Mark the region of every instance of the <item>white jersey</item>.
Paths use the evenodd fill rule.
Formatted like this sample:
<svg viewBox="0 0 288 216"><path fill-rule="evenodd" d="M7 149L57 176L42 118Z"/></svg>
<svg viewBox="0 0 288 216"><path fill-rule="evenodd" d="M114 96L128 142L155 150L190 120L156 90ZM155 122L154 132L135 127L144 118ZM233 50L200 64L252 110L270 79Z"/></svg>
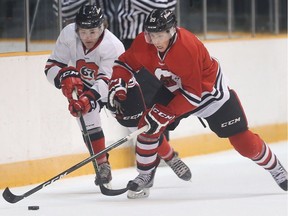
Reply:
<svg viewBox="0 0 288 216"><path fill-rule="evenodd" d="M107 85L112 73L112 67L114 62L118 57L121 54L125 51L124 47L120 40L113 34L109 30L105 29L95 46L89 50L85 50L79 37L75 30L75 22L66 26L61 32L58 38L54 49L47 62L45 71L48 81L57 87L60 87L57 79L55 79L60 69L69 65L77 68L81 75L81 78L86 88L90 89L91 88L95 89L101 96L100 100L103 102L107 102L108 91L108 87Z"/></svg>

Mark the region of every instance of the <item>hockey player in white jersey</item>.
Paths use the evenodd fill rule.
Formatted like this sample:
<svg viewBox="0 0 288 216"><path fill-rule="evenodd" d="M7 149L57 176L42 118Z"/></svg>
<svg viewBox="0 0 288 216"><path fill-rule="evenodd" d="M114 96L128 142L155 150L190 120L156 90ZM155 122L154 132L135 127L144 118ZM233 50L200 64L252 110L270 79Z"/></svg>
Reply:
<svg viewBox="0 0 288 216"><path fill-rule="evenodd" d="M46 64L45 73L49 82L59 89L62 89L62 92L69 102L69 111L76 118L82 131L78 116L78 112L82 113L90 138L92 144L91 148L94 154L98 153L105 148L105 138L101 127L100 110L107 101L108 91L107 85L112 73L112 68L114 61L120 54L124 52L124 46L109 30L104 28L104 17L100 8L94 5L83 5L80 9L75 18L75 22L68 25L62 30L57 40L55 47ZM110 166L107 155L103 155L97 158L98 168L101 179L101 183L108 184L112 179ZM76 88L79 100L73 100L72 93ZM100 181L95 177L95 184L99 185Z"/></svg>

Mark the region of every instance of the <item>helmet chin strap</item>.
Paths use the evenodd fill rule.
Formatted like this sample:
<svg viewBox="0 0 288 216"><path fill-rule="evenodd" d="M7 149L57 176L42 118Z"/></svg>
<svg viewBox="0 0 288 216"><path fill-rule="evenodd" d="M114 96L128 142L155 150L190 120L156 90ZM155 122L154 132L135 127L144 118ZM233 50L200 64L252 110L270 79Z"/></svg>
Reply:
<svg viewBox="0 0 288 216"><path fill-rule="evenodd" d="M169 41L168 48L171 47L175 40L176 35L176 31L172 36Z"/></svg>
<svg viewBox="0 0 288 216"><path fill-rule="evenodd" d="M170 40L169 38L169 43L166 49L164 50L166 51L160 52L159 53L160 57L163 58L163 57L169 48L171 47L175 40L176 35L176 31L175 31L173 36L171 36Z"/></svg>
<svg viewBox="0 0 288 216"><path fill-rule="evenodd" d="M166 49L163 53L164 53L171 47L175 40L176 35L176 31L175 27L173 27L169 30L170 32L168 33L172 35L171 36L169 40L169 43Z"/></svg>

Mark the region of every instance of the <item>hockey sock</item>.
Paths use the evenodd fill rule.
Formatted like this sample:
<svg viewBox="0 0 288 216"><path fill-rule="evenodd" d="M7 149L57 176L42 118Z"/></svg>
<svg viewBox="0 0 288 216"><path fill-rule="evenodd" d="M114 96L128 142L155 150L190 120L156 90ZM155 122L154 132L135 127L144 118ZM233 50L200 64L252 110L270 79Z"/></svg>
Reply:
<svg viewBox="0 0 288 216"><path fill-rule="evenodd" d="M101 128L96 128L96 129L88 131L89 133L90 138L92 146L91 147L93 151L94 154L96 154L104 149L105 149L105 139L104 134ZM107 155L105 154L103 154L96 159L98 164L100 165L101 164L108 161ZM86 145L88 145L87 142Z"/></svg>
<svg viewBox="0 0 288 216"><path fill-rule="evenodd" d="M257 158L253 159L252 160L257 164L267 170L272 170L277 164L277 158L274 153L273 153L269 147L269 146L264 143L263 145L263 149L261 153Z"/></svg>
<svg viewBox="0 0 288 216"><path fill-rule="evenodd" d="M248 130L238 134L231 137L229 137L229 139L231 143L238 152L245 157L247 157L251 159L257 164L267 170L270 170L274 168L277 164L277 159L275 155L272 152L268 145L266 145L264 141L256 134L255 134Z"/></svg>
<svg viewBox="0 0 288 216"><path fill-rule="evenodd" d="M263 141L258 135L253 133L249 130L246 130L246 131L239 133L230 137L229 138L230 143L232 144L236 151L237 151L243 156L251 159L259 157L260 153L261 154L263 147Z"/></svg>
<svg viewBox="0 0 288 216"><path fill-rule="evenodd" d="M105 150L105 138L103 137L97 140L92 141L92 147L94 154L95 154L103 150L104 148ZM105 162L107 162L108 158L107 160L107 155L105 154L103 154L96 159L98 164L100 165L101 164Z"/></svg>
<svg viewBox="0 0 288 216"><path fill-rule="evenodd" d="M260 156L252 160L255 162L255 163L262 167L266 170L269 171L272 176L276 182L279 186L281 188L285 191L287 191L288 189L288 176L287 172L280 162L277 158L275 154L273 153L269 147L269 146L264 143L263 146L263 150L260 155Z"/></svg>
<svg viewBox="0 0 288 216"><path fill-rule="evenodd" d="M157 167L159 163L159 160L157 156L157 150L159 143L159 139L151 138L144 134L142 134L138 136L136 146L136 157L137 169L139 173L147 174L149 173Z"/></svg>
<svg viewBox="0 0 288 216"><path fill-rule="evenodd" d="M160 144L158 148L158 154L163 160L168 161L172 159L174 155L174 151L173 149L168 142L165 136L163 136L163 139L160 139Z"/></svg>

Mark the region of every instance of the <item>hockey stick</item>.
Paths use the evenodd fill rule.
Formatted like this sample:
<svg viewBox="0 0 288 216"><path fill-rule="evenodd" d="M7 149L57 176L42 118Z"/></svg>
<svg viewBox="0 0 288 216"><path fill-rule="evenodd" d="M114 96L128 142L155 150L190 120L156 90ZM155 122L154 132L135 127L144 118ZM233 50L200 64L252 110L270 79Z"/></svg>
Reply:
<svg viewBox="0 0 288 216"><path fill-rule="evenodd" d="M90 154L90 156L94 155L94 153L92 147L92 143L88 132L86 126L83 116L81 112L78 112L79 119L82 129L82 134L84 141L86 144ZM98 165L97 160L93 160L92 162L96 175L96 176L99 180L99 186L101 191L105 196L107 192L105 189L107 189L103 184L101 180L100 174L99 173L99 169ZM79 98L77 94L77 90L75 87L75 89L72 93L72 97L74 100L78 100ZM122 192L121 190L120 193Z"/></svg>
<svg viewBox="0 0 288 216"><path fill-rule="evenodd" d="M135 131L130 134L107 147L98 153L89 157L59 174L39 185L35 187L21 195L14 195L7 186L2 195L5 200L10 203L15 203L31 195L47 186L60 179L72 172L76 170L90 162L94 160L101 155L108 152L113 149L130 140L142 133L148 129L147 125ZM125 188L126 192L128 189Z"/></svg>
<svg viewBox="0 0 288 216"><path fill-rule="evenodd" d="M104 186L103 181L102 183L101 177L99 173L99 168L98 164L96 160L93 160L92 163L96 173L96 177L99 181L99 186L102 194L109 196L114 196L122 194L126 192L127 190L127 188L117 189L110 189ZM93 152L91 140L88 132L86 126L83 116L81 112L78 112L80 122L82 129L82 134L85 142L89 151L91 157L95 153ZM72 96L74 100L78 100L77 91L77 89L76 89L72 92Z"/></svg>

